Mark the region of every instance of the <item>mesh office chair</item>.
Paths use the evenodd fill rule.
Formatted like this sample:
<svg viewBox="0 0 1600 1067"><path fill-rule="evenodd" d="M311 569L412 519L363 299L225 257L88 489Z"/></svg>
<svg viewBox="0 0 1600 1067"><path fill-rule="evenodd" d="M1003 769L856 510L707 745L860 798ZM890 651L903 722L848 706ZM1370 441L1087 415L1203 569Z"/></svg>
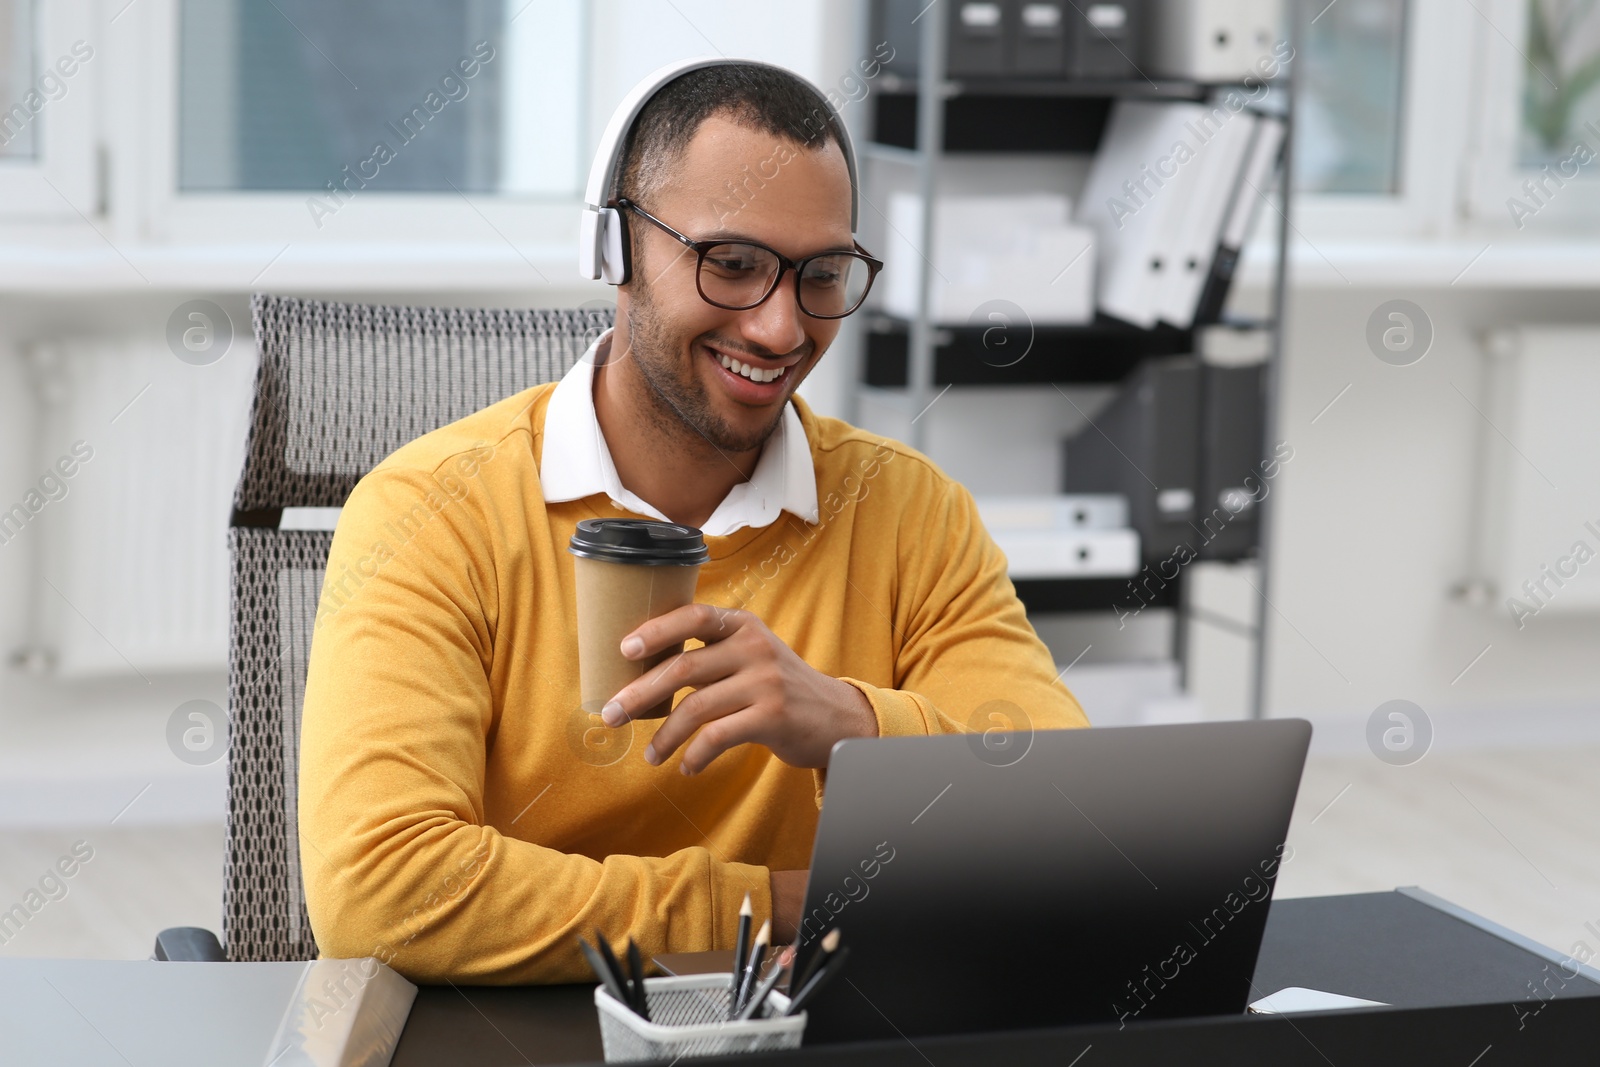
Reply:
<svg viewBox="0 0 1600 1067"><path fill-rule="evenodd" d="M254 961L309 960L317 956L303 895L296 806L300 720L312 631L332 530L280 528L284 508L340 507L361 476L401 445L532 385L558 380L612 322L612 310L496 310L375 306L302 300L257 294L251 303L259 360L245 463L236 490L228 539L231 559L228 796L224 882L223 948L208 930L175 927L158 935L154 959Z"/></svg>

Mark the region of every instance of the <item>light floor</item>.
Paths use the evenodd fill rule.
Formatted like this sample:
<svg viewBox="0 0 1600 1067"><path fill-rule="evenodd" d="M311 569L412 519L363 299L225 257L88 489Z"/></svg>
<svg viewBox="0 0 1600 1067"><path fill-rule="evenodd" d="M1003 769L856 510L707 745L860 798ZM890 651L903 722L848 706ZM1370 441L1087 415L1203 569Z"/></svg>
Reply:
<svg viewBox="0 0 1600 1067"><path fill-rule="evenodd" d="M1431 753L1410 767L1388 767L1370 756L1314 757L1307 765L1290 837L1294 856L1280 870L1278 894L1299 896L1382 890L1415 884L1566 953L1579 938L1600 950L1600 935L1583 929L1587 922L1600 931L1600 746L1558 748ZM194 924L220 932L222 826L96 826L0 831L0 913L11 910L79 840L93 849L93 855L22 930L0 945L0 956L146 958L157 929Z"/></svg>

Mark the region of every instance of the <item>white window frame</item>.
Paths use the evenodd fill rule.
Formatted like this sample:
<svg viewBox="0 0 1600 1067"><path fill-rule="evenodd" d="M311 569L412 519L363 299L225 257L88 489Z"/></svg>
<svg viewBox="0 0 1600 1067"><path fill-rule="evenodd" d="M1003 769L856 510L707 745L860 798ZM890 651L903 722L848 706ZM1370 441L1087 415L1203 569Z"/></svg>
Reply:
<svg viewBox="0 0 1600 1067"><path fill-rule="evenodd" d="M1468 108L1462 104L1472 96L1472 65L1464 60L1476 45L1478 16L1460 0L1409 0L1404 51L1397 192L1390 194L1297 194L1294 224L1312 243L1424 239L1447 236L1454 230L1458 218L1456 189L1469 126Z"/></svg>
<svg viewBox="0 0 1600 1067"><path fill-rule="evenodd" d="M31 117L37 150L33 159L0 160L0 223L55 221L96 214L99 208L95 136L97 81L109 58L89 5L79 0L39 0L34 41L36 64L33 83L64 58L71 76L56 75L65 86L64 94L53 100L45 99L39 111ZM72 51L75 41L94 49L86 62L79 59ZM26 107L26 95L22 101L0 101L0 107L9 111L15 103Z"/></svg>
<svg viewBox="0 0 1600 1067"><path fill-rule="evenodd" d="M536 251L559 245L575 247L580 197L547 197L494 194L385 193L380 190L359 191L331 216L315 217L307 202L314 192L187 192L178 190L179 0L142 0L126 17L142 21L147 102L142 144L136 148L124 140L122 148L140 155L142 238L153 244L198 245L254 243L294 245L297 249L358 244L482 244Z"/></svg>
<svg viewBox="0 0 1600 1067"><path fill-rule="evenodd" d="M1463 208L1467 216L1482 225L1517 232L1528 238L1564 239L1576 232L1594 233L1600 226L1600 142L1593 134L1582 139L1597 156L1541 205L1533 202L1521 188L1523 181L1539 173L1518 165L1518 136L1522 120L1520 105L1525 76L1523 53L1529 0L1476 0L1483 8L1479 57L1482 96L1466 156ZM1507 203L1514 196L1538 209L1518 226ZM1584 191L1573 188L1575 181Z"/></svg>

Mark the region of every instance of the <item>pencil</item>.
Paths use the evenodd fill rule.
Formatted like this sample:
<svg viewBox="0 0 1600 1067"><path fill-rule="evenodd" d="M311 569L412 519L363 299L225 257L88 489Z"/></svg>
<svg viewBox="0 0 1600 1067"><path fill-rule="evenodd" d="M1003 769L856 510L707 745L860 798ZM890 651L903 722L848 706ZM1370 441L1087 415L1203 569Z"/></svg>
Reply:
<svg viewBox="0 0 1600 1067"><path fill-rule="evenodd" d="M579 945L589 964L612 997L622 1004L632 1007L631 1000L618 980L618 976L611 970L599 953L589 942L580 937Z"/></svg>
<svg viewBox="0 0 1600 1067"><path fill-rule="evenodd" d="M791 1001L785 1015L792 1015L804 1010L805 1006L812 1000L829 979L841 969L849 953L849 947L844 947L834 954L822 968L818 970L815 974Z"/></svg>
<svg viewBox="0 0 1600 1067"><path fill-rule="evenodd" d="M644 970L640 951L634 938L630 935L627 950L627 955L633 990L636 1011L644 1020L649 1021L650 1017L644 980Z"/></svg>
<svg viewBox="0 0 1600 1067"><path fill-rule="evenodd" d="M763 924L756 936L750 958L740 979L735 1004L735 1017L743 1007L746 1001L753 991L757 977L760 973L771 935L771 923L768 919Z"/></svg>
<svg viewBox="0 0 1600 1067"><path fill-rule="evenodd" d="M749 943L752 921L752 907L750 895L747 891L739 911L738 928L734 950L734 959L727 1017L733 1019L736 1009L736 1001L742 972L748 959Z"/></svg>
<svg viewBox="0 0 1600 1067"><path fill-rule="evenodd" d="M838 948L842 934L838 927L834 927L822 938L820 947L807 962L805 968L796 975L792 975L788 987L788 992L791 997L796 996L806 983Z"/></svg>

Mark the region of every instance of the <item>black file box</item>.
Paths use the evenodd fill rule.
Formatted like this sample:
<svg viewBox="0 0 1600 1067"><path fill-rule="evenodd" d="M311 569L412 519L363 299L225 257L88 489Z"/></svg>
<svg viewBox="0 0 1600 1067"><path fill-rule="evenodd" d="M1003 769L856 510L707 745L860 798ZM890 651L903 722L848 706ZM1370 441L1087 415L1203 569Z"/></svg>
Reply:
<svg viewBox="0 0 1600 1067"><path fill-rule="evenodd" d="M975 77L997 77L1008 73L1007 37L1009 33L1006 4L999 0L943 0L948 20L946 72L952 78Z"/></svg>
<svg viewBox="0 0 1600 1067"><path fill-rule="evenodd" d="M1012 34L1012 69L1019 77L1034 77L1063 78L1067 72L1068 18L1076 15L1067 0L1008 0L1011 9L1008 13L1008 21Z"/></svg>
<svg viewBox="0 0 1600 1067"><path fill-rule="evenodd" d="M1116 2L1081 2L1069 5L1066 13L1068 28L1066 77L1076 79L1110 79L1138 77L1144 14L1142 0L1116 0Z"/></svg>
<svg viewBox="0 0 1600 1067"><path fill-rule="evenodd" d="M1068 493L1117 493L1128 497L1130 522L1140 535L1142 556L1151 563L1169 557L1177 546L1197 540L1192 525L1200 489L1197 448L1200 426L1201 364L1192 355L1147 360L1125 381L1115 400L1065 443L1063 490Z"/></svg>
<svg viewBox="0 0 1600 1067"><path fill-rule="evenodd" d="M1109 79L1138 77L1144 22L1144 0L1089 2L1066 0L946 0L930 9L925 0L874 0L871 17L872 42L887 42L894 50L894 58L885 68L902 78L916 78L920 64L920 17L945 17L947 25L946 76L955 79L1021 78L1026 79Z"/></svg>
<svg viewBox="0 0 1600 1067"><path fill-rule="evenodd" d="M1264 368L1260 365L1230 367L1206 365L1192 355L1146 360L1125 382L1113 402L1064 443L1064 491L1070 493L1118 493L1128 498L1130 522L1140 535L1142 558L1154 564L1180 553L1187 558L1230 560L1251 556L1259 542L1259 507L1271 489L1264 439Z"/></svg>
<svg viewBox="0 0 1600 1067"><path fill-rule="evenodd" d="M1205 366L1201 377L1201 468L1196 521L1200 542L1194 544L1203 559L1231 560L1250 556L1259 542L1260 505L1273 486L1263 469L1269 459L1264 438L1264 367L1260 364L1241 366Z"/></svg>

